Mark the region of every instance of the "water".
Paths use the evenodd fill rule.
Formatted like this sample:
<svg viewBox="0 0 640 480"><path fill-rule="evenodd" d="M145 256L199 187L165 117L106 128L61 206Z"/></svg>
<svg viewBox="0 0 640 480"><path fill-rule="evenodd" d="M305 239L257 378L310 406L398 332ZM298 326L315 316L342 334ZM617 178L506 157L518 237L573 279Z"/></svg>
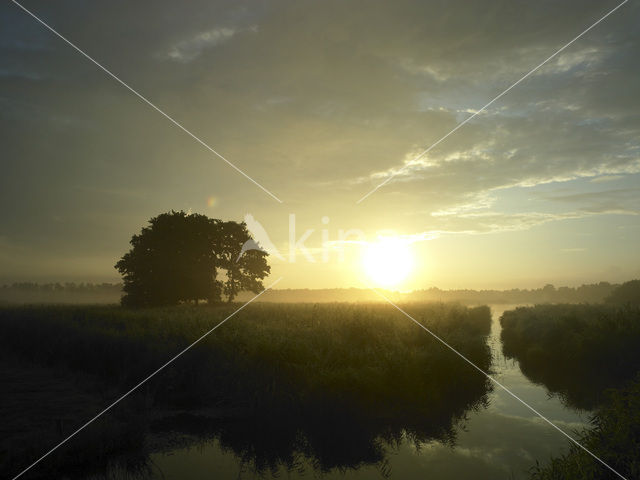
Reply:
<svg viewBox="0 0 640 480"><path fill-rule="evenodd" d="M405 439L391 446L385 444L385 460L372 464L363 463L359 468L337 469L321 472L314 465L314 460L299 453L288 468L281 466L274 471L265 473L261 478L317 478L353 480L390 478L395 479L427 478L434 479L471 478L478 479L527 478L529 470L536 460L544 461L567 451L570 440L497 385L489 395L487 407L469 413L466 420L455 428L455 446L437 440L416 444ZM209 478L226 479L250 479L258 476L251 462L240 458L233 450L223 447L218 439L194 440L186 445L150 455L150 478L192 480ZM587 412L579 412L565 407L558 398L550 397L543 386L533 384L522 374L516 361L504 359L501 349L499 317L507 307L493 306L493 322L489 342L493 357L492 374L500 382L556 425L570 434L584 426L589 418Z"/></svg>

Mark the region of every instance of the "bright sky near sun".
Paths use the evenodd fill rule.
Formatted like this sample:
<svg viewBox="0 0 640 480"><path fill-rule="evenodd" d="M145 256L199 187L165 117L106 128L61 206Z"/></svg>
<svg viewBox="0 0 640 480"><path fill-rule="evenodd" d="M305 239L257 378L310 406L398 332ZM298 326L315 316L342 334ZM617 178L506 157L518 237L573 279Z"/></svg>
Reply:
<svg viewBox="0 0 640 480"><path fill-rule="evenodd" d="M640 62L640 4L631 1L417 161L416 156L619 3L606 1L532 2L476 2L380 1L361 5L351 2L231 2L196 0L187 8L177 2L31 1L27 7L281 200L274 199L8 1L0 6L2 173L0 187L3 207L0 231L0 281L119 281L113 265L127 249L129 240L152 216L174 209L202 213L216 218L242 220L248 212L261 224L282 258L271 257L272 277L284 276L278 288L361 287L364 281L394 288L505 288L625 280L640 276ZM360 203L360 198L395 172L394 179Z"/></svg>
<svg viewBox="0 0 640 480"><path fill-rule="evenodd" d="M397 238L383 238L366 246L363 253L363 264L365 271L370 279L378 286L391 287L396 287L404 282L414 266L414 261L408 244Z"/></svg>

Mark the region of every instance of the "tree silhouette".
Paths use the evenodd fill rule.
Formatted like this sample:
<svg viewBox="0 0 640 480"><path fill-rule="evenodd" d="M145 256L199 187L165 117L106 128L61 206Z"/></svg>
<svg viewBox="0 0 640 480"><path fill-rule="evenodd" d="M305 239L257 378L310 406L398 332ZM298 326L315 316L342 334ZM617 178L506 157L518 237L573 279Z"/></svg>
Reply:
<svg viewBox="0 0 640 480"><path fill-rule="evenodd" d="M633 306L640 306L640 280L633 280L626 282L616 288L605 300L606 303Z"/></svg>
<svg viewBox="0 0 640 480"><path fill-rule="evenodd" d="M171 305L183 302L207 299L210 303L220 301L223 288L230 301L242 290L260 291L262 287L261 279L269 273L265 252L257 251L246 252L236 263L242 245L250 236L244 224L211 219L203 215L172 211L150 219L149 226L142 228L141 233L132 237L131 242L132 247L114 267L123 275L123 289L125 293L121 304L128 306L150 306ZM219 268L227 270L227 279L224 283L216 278Z"/></svg>
<svg viewBox="0 0 640 480"><path fill-rule="evenodd" d="M220 239L221 243L219 253L220 265L226 272L226 280L223 287L223 291L230 303L240 291L245 290L258 293L264 288L261 280L271 271L266 261L267 253L261 250L248 250L242 253L242 247L251 237L244 222L238 223L232 222L223 222L219 225L220 229Z"/></svg>

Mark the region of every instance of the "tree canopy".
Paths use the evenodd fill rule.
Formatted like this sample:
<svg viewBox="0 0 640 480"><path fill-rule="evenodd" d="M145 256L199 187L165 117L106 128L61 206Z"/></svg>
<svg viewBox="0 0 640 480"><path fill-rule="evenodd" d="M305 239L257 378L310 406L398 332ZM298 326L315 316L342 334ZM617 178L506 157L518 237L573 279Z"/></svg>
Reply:
<svg viewBox="0 0 640 480"><path fill-rule="evenodd" d="M271 271L266 261L267 253L260 250L249 250L240 255L242 247L251 237L244 223L209 218L204 215L172 211L150 219L148 226L142 228L140 234L134 235L130 241L132 248L114 266L123 275L123 305L134 306L149 306L168 305L205 299L211 303L221 301L223 293L231 302L241 290L247 290L257 293L263 289L262 280ZM218 273L223 274L222 279L217 279Z"/></svg>
<svg viewBox="0 0 640 480"><path fill-rule="evenodd" d="M627 305L640 306L640 280L632 280L622 284L613 291L605 301L607 303L614 304Z"/></svg>

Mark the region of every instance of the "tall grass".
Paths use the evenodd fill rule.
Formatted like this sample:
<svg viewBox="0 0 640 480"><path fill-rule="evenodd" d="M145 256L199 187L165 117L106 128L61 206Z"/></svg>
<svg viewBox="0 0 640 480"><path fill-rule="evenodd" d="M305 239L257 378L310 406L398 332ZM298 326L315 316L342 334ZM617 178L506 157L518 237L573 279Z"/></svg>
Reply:
<svg viewBox="0 0 640 480"><path fill-rule="evenodd" d="M88 377L39 366L13 358L3 350L0 354L0 377L2 381L2 393L0 400L0 478L11 478L68 436L112 400L88 392L78 385L91 383ZM23 478L65 478L74 472L82 472L82 476L92 473L99 473L115 465L125 463L128 469L145 467L144 433L147 427L145 416L139 415L127 405L121 405L118 409L94 422L89 429L81 431L73 440L51 453L43 463L29 472Z"/></svg>
<svg viewBox="0 0 640 480"><path fill-rule="evenodd" d="M592 417L592 426L581 433L578 439L580 443L627 478L640 478L640 308L606 305L543 305L506 312L501 319L504 355L518 359L522 371L533 381L544 384L550 391L557 393L571 406L596 410ZM578 446L571 444L569 452L565 455L552 459L544 465L537 464L532 470L532 478L539 480L608 479L619 478Z"/></svg>
<svg viewBox="0 0 640 480"><path fill-rule="evenodd" d="M517 359L523 372L533 382L544 384L549 390L558 394L571 406L588 409L594 408L601 402L607 389L620 387L635 377L640 368L640 309L607 305L540 305L533 307L524 307L505 312L501 319L503 348L505 355Z"/></svg>
<svg viewBox="0 0 640 480"><path fill-rule="evenodd" d="M407 436L417 441L436 438L454 442L453 426L470 408L481 408L490 386L484 377L390 306L379 304L261 304L248 306L145 385L134 401L139 408L193 408L213 405L244 410L244 427L217 422L206 426L206 432L217 435L223 445L251 459L262 470L290 462L294 452L305 452L317 460L319 469L356 467L363 462L382 461L382 443L396 442ZM0 346L22 359L97 378L109 396L128 389L230 314L236 306L200 307L185 306L159 309L129 310L118 307L43 306L0 309ZM490 354L486 341L490 328L490 310L486 307L471 308L440 304L409 304L405 309L484 370L490 367Z"/></svg>

